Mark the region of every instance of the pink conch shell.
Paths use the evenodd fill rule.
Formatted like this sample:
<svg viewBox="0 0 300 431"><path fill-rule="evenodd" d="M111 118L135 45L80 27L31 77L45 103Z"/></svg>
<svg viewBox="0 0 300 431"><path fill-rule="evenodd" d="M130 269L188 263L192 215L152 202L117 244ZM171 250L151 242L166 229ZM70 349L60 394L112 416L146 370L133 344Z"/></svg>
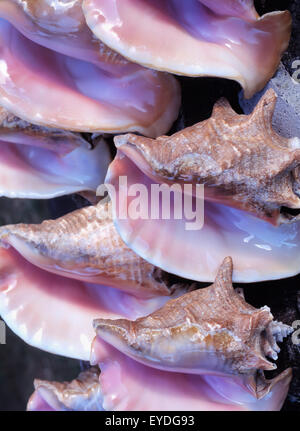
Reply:
<svg viewBox="0 0 300 431"><path fill-rule="evenodd" d="M120 76L113 76L94 64L61 54L38 45L25 37L7 21L0 19L0 104L15 115L31 123L39 125L82 132L102 132L137 131L149 136L156 136L169 130L178 113L180 102L180 93L179 86L175 79L171 76L141 68L135 69L130 73L125 73Z"/></svg>
<svg viewBox="0 0 300 431"><path fill-rule="evenodd" d="M133 61L158 70L168 71L176 74L192 76L214 76L237 80L244 89L246 97L250 97L265 86L276 70L282 54L288 45L291 28L291 17L289 11L269 13L259 18L254 8L253 1L244 2L228 0L219 1L211 0L184 0L107 0L83 0L83 9L88 25L98 38L111 48Z"/></svg>
<svg viewBox="0 0 300 431"><path fill-rule="evenodd" d="M130 134L115 137L115 143L118 148L136 163L142 171L158 182L196 183L205 185L205 199L214 202L222 203L251 213L276 225L282 223L297 220L293 215L282 211L282 207L293 209L300 209L300 139L296 138L288 139L281 136L272 129L272 120L277 98L276 93L270 89L261 99L251 115L237 115L225 99L219 100L215 105L212 115L209 119L178 132L171 137L163 136L155 140Z"/></svg>
<svg viewBox="0 0 300 431"><path fill-rule="evenodd" d="M230 156L228 164L224 166L225 157L217 157L223 154L222 147L227 145L227 141L217 140L219 152L216 156L217 162L207 155L201 164L202 153L195 155L195 150L201 147L198 140L198 134L194 134L193 127L170 138L163 137L151 142L131 135L118 137L114 140L119 148L117 156L110 166L105 182L114 186L116 193L110 191L113 202L115 225L124 242L135 252L146 260L168 272L193 280L202 281L213 281L219 264L229 254L235 262L234 282L252 282L282 278L295 275L300 272L300 227L299 222L284 224L277 227L244 211L200 198L195 199L203 227L187 216L183 207L181 219L175 217L176 194L180 194L184 207L186 195L182 196L183 187L180 192L171 193L170 215L169 219L161 217L163 207L161 198L156 212L160 217L152 217L152 185L157 185L161 180L154 169L159 170L169 185L182 167L183 174L185 165L197 171L198 166L203 168L208 180L227 183L234 189L234 168L226 179L226 173L222 176L221 167L218 175L209 177L209 166L213 172L218 173L218 163L225 168L239 160L239 152ZM282 180L282 189L297 201L297 197L288 187L296 184L289 173L296 169L299 149L285 149L272 143L270 147L270 171L275 170L274 184L278 185L277 172ZM131 216L130 209L136 203L137 197L133 194L129 195L128 191L137 184L145 185L149 200L146 215L142 212L135 217ZM245 178L250 180L253 170L249 171L245 167L243 183L245 188ZM266 178L265 168L257 162L262 179ZM183 151L188 155L180 164L180 154L176 154L178 144L178 152ZM149 165L143 155L151 152L151 160ZM214 121L203 123L214 131ZM272 147L278 160L272 165ZM252 161L255 170L255 156L248 158L246 153L245 160ZM127 189L120 182L120 177L126 177ZM239 171L243 165L236 164ZM263 189L260 198L263 202ZM246 123L248 117L242 117ZM283 203L278 198L276 202ZM272 185L268 190L272 192ZM255 197L255 190L251 195ZM268 188L268 182L264 182Z"/></svg>
<svg viewBox="0 0 300 431"><path fill-rule="evenodd" d="M158 296L168 296L172 293L173 288L168 281L168 275L141 258L128 248L121 239L114 226L111 214L111 203L105 204L100 203L96 206L91 206L75 211L56 220L45 221L41 224L21 224L4 226L0 228L0 238L2 245L9 245L15 248L26 260L47 271L86 282L108 285L125 291L141 298L148 298Z"/></svg>
<svg viewBox="0 0 300 431"><path fill-rule="evenodd" d="M146 315L163 305L169 297L159 297L147 300L142 300L111 287L85 283L46 272L29 263L11 248L0 250L0 272L1 276L0 293L0 314L10 328L27 343L33 346L49 352L83 360L89 360L90 354L91 342L94 337L92 322L99 315L109 318L118 318L127 317L132 319Z"/></svg>
<svg viewBox="0 0 300 431"><path fill-rule="evenodd" d="M36 378L34 382L35 391L30 398L28 402L27 409L29 411L102 411L102 399L99 381L99 370L97 367L93 367L85 371L81 372L77 378L70 382L57 382L43 381Z"/></svg>
<svg viewBox="0 0 300 431"><path fill-rule="evenodd" d="M146 365L163 370L193 374L210 374L227 376L239 374L248 375L255 375L257 370L274 370L277 366L268 360L267 356L274 360L280 350L277 343L293 331L290 327L274 320L268 306L257 309L246 303L240 294L234 291L232 284L232 258L226 258L220 268L213 285L204 289L199 289L169 301L159 310L146 317L142 317L134 321L123 319L117 320L97 319L94 324L98 336L125 354Z"/></svg>
<svg viewBox="0 0 300 431"><path fill-rule="evenodd" d="M91 150L88 143L79 135L69 132L35 126L23 121L0 108L0 195L12 198L48 199L66 194L81 192L95 193L98 186L103 182L106 171L111 159L110 150L103 139Z"/></svg>
<svg viewBox="0 0 300 431"><path fill-rule="evenodd" d="M88 147L88 143L80 134L53 128L49 128L31 124L15 116L0 106L0 139L3 141L15 144L25 144L51 150L61 155L65 155L82 145Z"/></svg>
<svg viewBox="0 0 300 431"><path fill-rule="evenodd" d="M293 330L286 325L274 321L269 309L265 307L258 310L246 303L240 294L234 291L231 280L232 274L232 258L226 258L220 268L214 284L210 287L192 292L170 301L158 311L146 317L130 322L123 319L114 321L98 319L94 322L97 334L92 347L91 364L99 364L101 370L100 381L104 410L279 410L284 402L291 379L291 369L287 369L272 380L265 379L263 372L277 367L266 359L267 354L275 360L280 349L276 343Z"/></svg>
<svg viewBox="0 0 300 431"><path fill-rule="evenodd" d="M234 17L242 17L245 19L250 21L254 19L258 19L259 17L258 13L256 12L253 0L198 0L199 2L208 7L211 11L215 13L223 16Z"/></svg>
<svg viewBox="0 0 300 431"><path fill-rule="evenodd" d="M99 40L95 37L87 25L82 11L81 0L64 1L54 2L47 0L0 0L0 16L5 19L11 22L24 36L38 44L63 54L96 64L109 73L120 73L138 66L131 64L124 58L107 47Z"/></svg>
<svg viewBox="0 0 300 431"><path fill-rule="evenodd" d="M92 321L99 316L112 319L123 318L133 319L144 316L161 307L171 297L166 295L167 288L160 276L163 272L142 261L123 245L109 221L104 218L102 233L96 220L93 225L92 220L95 216L95 210L88 207L66 217L66 227L62 218L56 225L58 232L53 234L54 222L48 222L34 230L33 226L2 228L2 246L7 248L0 248L0 314L10 328L26 342L36 347L50 352L84 360L89 360L91 343L94 337ZM91 273L91 281L100 280L108 285L119 286L126 291L126 278L128 278L128 290L147 297L152 296L156 290L158 296L149 299L139 298L113 287L89 283L88 269L85 264L91 264L91 271L104 268L105 260L110 271L96 279ZM95 226L100 242L92 235L89 242L87 238L81 242L81 233L85 233L84 226L88 224L88 215L91 221L90 234ZM63 252L71 265L71 270L75 272L78 264L78 276L85 281L64 277L60 274L77 277L64 269ZM194 286L173 285L170 289L170 294L177 296ZM62 240L64 229L69 231L71 237L66 245ZM54 240L51 247L51 230ZM60 239L62 248L57 246ZM47 226L50 232L47 239ZM58 268L54 267L57 258ZM82 223L82 231L78 228ZM104 242L101 246L101 236ZM111 238L106 237L109 232ZM30 244L30 231L32 240Z"/></svg>
<svg viewBox="0 0 300 431"><path fill-rule="evenodd" d="M196 375L163 371L143 365L120 352L96 336L93 343L91 360L93 364L99 364L101 369L100 382L104 410L123 411L234 411L257 410L265 411L280 410L286 398L292 376L290 368L271 380L266 380L263 375L257 377L255 385L252 381L252 390L248 386L247 378L241 376L231 377L225 377L209 375Z"/></svg>

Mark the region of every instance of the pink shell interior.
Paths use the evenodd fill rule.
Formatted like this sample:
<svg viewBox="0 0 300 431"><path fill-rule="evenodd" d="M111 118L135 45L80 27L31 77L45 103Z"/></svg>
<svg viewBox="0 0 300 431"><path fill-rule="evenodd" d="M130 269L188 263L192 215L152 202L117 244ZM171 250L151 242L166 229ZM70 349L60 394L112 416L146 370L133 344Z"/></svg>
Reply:
<svg viewBox="0 0 300 431"><path fill-rule="evenodd" d="M170 199L172 207L170 219L163 219L161 215L158 219L150 218L150 209L145 220L139 215L134 218L130 216L130 206L134 205L135 197L127 196L128 189L120 192L119 185L119 175L127 178L128 188L135 184L146 184L149 200L151 196L150 187L154 182L140 171L132 161L120 152L110 166L105 182L114 185L117 193L110 196L116 202L114 218L115 225L124 242L138 254L146 260L168 272L193 280L204 281L213 281L220 264L226 256L231 256L234 263L233 282L253 282L283 278L297 274L300 269L300 227L299 223L276 227L245 212L222 205L204 201L204 224L201 230L186 230L186 223L190 221L183 214L183 219L175 219L173 215L174 205L174 200ZM163 211L159 202L159 214ZM203 202L198 202L199 208L203 206Z"/></svg>
<svg viewBox="0 0 300 431"><path fill-rule="evenodd" d="M237 80L244 87L247 98L262 88L275 71L280 59L281 54L288 44L290 27L290 17L288 13L279 13L269 14L259 19L253 5L253 1L237 2L230 0L217 1L181 0L83 0L83 8L89 27L103 42L133 61L157 69L190 76L217 76ZM146 30L155 26L154 32Z"/></svg>

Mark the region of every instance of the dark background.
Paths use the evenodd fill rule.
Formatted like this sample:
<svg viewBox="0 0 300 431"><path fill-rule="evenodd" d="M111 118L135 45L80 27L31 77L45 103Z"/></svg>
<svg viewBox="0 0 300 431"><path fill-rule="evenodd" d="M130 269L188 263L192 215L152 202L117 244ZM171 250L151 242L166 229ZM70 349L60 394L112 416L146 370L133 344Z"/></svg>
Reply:
<svg viewBox="0 0 300 431"><path fill-rule="evenodd" d="M33 382L34 378L50 380L70 380L76 377L83 365L78 361L69 359L46 353L27 345L17 337L7 327L7 345L0 345L0 411L25 410L27 401L33 390ZM237 111L241 112L238 101L239 84L226 80L205 78L201 79L180 78L183 94L182 112L174 130L191 125L206 118L210 115L214 102L221 96L226 96ZM300 276L285 280L244 286L246 300L253 305L259 307L265 305L270 307L276 319L290 324L296 320L300 320L299 306L300 302ZM4 198L0 198L0 224L8 224L21 222L28 223L38 223L45 219L58 217L83 205L85 201L74 196L70 196L47 201L11 200ZM260 14L277 9L283 10L287 8L292 12L294 21L293 26L293 35L288 52L284 55L283 62L291 74L291 64L296 59L300 59L300 0L259 0L255 2ZM281 344L282 349L278 362L278 372L290 366L293 367L293 378L288 397L284 406L284 410L300 411L300 346L293 345L290 338Z"/></svg>

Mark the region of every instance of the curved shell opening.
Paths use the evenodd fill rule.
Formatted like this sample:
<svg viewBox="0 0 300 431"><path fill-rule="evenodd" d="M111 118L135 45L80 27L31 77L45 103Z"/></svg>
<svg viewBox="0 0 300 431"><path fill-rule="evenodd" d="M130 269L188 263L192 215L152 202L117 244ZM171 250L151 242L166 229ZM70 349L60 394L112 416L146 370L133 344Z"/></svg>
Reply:
<svg viewBox="0 0 300 431"><path fill-rule="evenodd" d="M20 118L34 124L81 132L101 132L114 133L131 130L150 136L155 136L168 130L177 117L180 103L180 93L179 86L174 77L141 68L118 76L111 75L97 65L58 53L35 43L25 37L7 21L0 19L0 58L1 62L0 75L0 102L2 106Z"/></svg>
<svg viewBox="0 0 300 431"><path fill-rule="evenodd" d="M177 201L171 192L170 197L170 213L163 217L162 199L156 201L156 210L153 218L151 214L152 185L157 183L142 172L122 151L118 149L118 155L110 166L105 182L114 186L115 193L111 193L114 212L114 223L122 239L133 251L152 264L181 277L202 282L213 281L219 265L227 255L236 263L232 281L246 283L284 278L298 274L300 267L300 227L298 223L274 226L243 211L198 199L194 203L197 207L198 219L193 211L186 215L183 207L180 213L181 217L176 216L175 205ZM136 210L142 201L136 191L136 184L141 184L147 198L144 202L143 210ZM126 187L120 181L120 177L126 178ZM184 199L179 199L180 205L184 205Z"/></svg>
<svg viewBox="0 0 300 431"><path fill-rule="evenodd" d="M291 29L291 17L289 12L274 12L259 18L254 9L253 1L242 2L234 2L230 0L213 2L212 1L186 0L183 8L181 0L117 0L110 2L103 0L83 0L83 9L88 25L98 38L125 57L140 64L156 69L189 76L213 76L237 80L244 89L246 97L250 97L262 88L275 72L282 54L288 45ZM155 30L150 32L146 30L153 27L155 21Z"/></svg>

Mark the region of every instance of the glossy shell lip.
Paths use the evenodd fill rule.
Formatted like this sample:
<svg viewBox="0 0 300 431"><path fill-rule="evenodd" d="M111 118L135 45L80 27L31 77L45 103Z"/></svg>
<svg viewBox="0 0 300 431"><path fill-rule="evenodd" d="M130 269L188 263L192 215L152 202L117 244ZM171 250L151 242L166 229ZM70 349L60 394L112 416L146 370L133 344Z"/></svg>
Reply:
<svg viewBox="0 0 300 431"><path fill-rule="evenodd" d="M238 81L244 89L246 98L250 98L253 94L263 88L268 80L272 77L280 61L280 57L288 45L291 29L291 17L289 12L273 12L258 18L257 14L253 14L253 2L247 2L246 6L249 10L245 15L245 11L241 10L232 17L225 17L221 15L217 18L225 21L229 19L234 20L231 25L226 24L229 31L235 27L235 21L249 30L249 34L241 41L232 44L232 37L228 37L227 42L223 45L213 40L215 31L207 30L206 33L212 38L212 42L199 41L193 31L189 27L189 21L195 20L200 8L201 12L199 16L200 22L203 9L207 14L207 9L203 7L202 3L195 0L189 3L193 10L187 17L188 23L182 23L182 15L178 11L174 18L170 10L180 6L175 0L164 2L164 10L159 2L127 0L109 2L101 0L83 0L83 9L87 22L92 31L107 45L130 60L148 67L181 75L194 76L211 76L227 78ZM155 22L157 28L155 35L148 38L144 28ZM161 44L160 33L164 34L164 44ZM142 27L139 17L142 13L144 18ZM206 48L206 57L200 55ZM220 56L223 60L222 64L218 63ZM210 7L210 2L205 1L206 6ZM149 19L145 25L145 15ZM199 51L199 59L194 56ZM268 48L269 56L264 55ZM250 41L248 47L244 40ZM237 51L242 45L244 49ZM212 16L216 17L214 9ZM255 39L260 34L260 40ZM133 34L132 28L136 29ZM129 15L125 17L126 11Z"/></svg>
<svg viewBox="0 0 300 431"><path fill-rule="evenodd" d="M80 132L96 132L119 133L126 131L136 131L147 136L155 136L168 131L178 114L181 98L179 85L174 77L140 67L127 71L116 77L94 64L61 54L37 44L26 38L7 21L0 19L0 36L1 58L0 79L0 103L8 110L24 120L38 125ZM61 101L57 107L57 100Z"/></svg>
<svg viewBox="0 0 300 431"><path fill-rule="evenodd" d="M86 361L90 358L91 343L94 337L92 322L95 317L100 315L115 318L127 316L136 317L147 314L155 309L159 308L167 299L163 297L159 297L148 300L142 300L113 288L107 286L91 284L65 278L42 270L29 263L11 248L6 249L0 248L1 261L0 266L1 281L0 286L0 312L3 319L10 328L15 333L28 344L48 352Z"/></svg>
<svg viewBox="0 0 300 431"><path fill-rule="evenodd" d="M67 345L64 346L65 338L58 334L57 340L56 337L47 339L47 335L43 333L44 329L35 331L38 326L35 326L33 332L31 332L30 323L34 322L33 327L38 319L38 312L36 316L37 309L31 308L32 314L30 312L30 308L35 301L38 308L39 304L39 300L38 295L31 295L29 285L29 303L26 297L26 292L21 294L25 299L18 304L18 292L16 292L16 285L18 282L16 274L19 268L16 266L12 265L16 271L14 274L11 270L12 268L8 265L5 271L5 263L4 264L4 272L2 273L0 289L0 294L4 300L5 305L0 308L12 327L25 339L32 344L46 349L55 353L66 354L73 357L79 357L83 359L87 359L87 352L88 352L91 339L91 331L85 332L87 328L80 328L81 331L80 336L80 340L76 340L73 332L73 339L69 340L67 335L66 340ZM74 398L74 393L67 383L67 386L66 394L63 390L56 391L58 387L56 383L36 381L36 394L30 399L28 410L35 410L34 406L43 405L43 400L40 398L44 398L44 407L49 407L49 410L72 410L71 406L61 402L61 398L67 397L69 402L72 395ZM172 79L174 84L170 84L173 89L169 92L174 94L176 100L171 110L165 113L162 117L158 116L156 121L148 128L133 125L125 126L132 131L136 131L152 136L158 135L162 129L167 129L166 124L170 124L175 118L178 106L179 106L178 87L175 81L170 76L170 83ZM284 386L281 392L281 398L285 397L291 374L291 370L287 370L271 382L273 383L266 383L264 376L257 376L257 381L250 383L254 385L249 392L252 391L257 399L263 398L268 394L270 399L272 396L273 386L280 384ZM86 300L80 299L81 296L79 283L77 283L77 292L72 292L70 296L73 296L75 308L82 306L82 310L86 307L85 313L89 314L90 319L93 312L94 313L99 301L100 309L102 305L105 309L111 295L112 303L114 303L113 294L107 294L108 298L104 298L105 294L101 297L95 290ZM68 300L68 288L64 289L63 283L68 284L62 277L53 276L52 279L57 281L56 289L61 285L63 293L59 292L58 296L57 305L53 310L55 315L56 310L61 307L60 311L61 315L60 316L56 315L58 319L57 329L61 328L63 326L63 318L64 314L67 315L67 309L69 312L69 308L64 306L63 302ZM265 353L264 349L269 348L269 353L275 360L276 352L276 341L278 341L277 337L282 335L280 327L277 334L274 327L274 331L268 327L264 331L270 330L270 337L267 337L267 346L263 345L263 353ZM104 366L111 366L111 361L110 364L104 364L103 368L104 370L103 374L101 377L104 384L106 378L106 396L105 401L108 402L109 397L112 404L117 400L110 393L111 390L107 389L108 384L107 379L107 370ZM54 293L49 291L44 295L44 306L42 303L41 311L47 313L47 306L53 305L50 298ZM249 89L243 79L234 75L232 77L240 82L245 88L246 96L250 94L251 89ZM100 321L95 322L96 329L103 329L103 325L107 325L107 320L101 318ZM24 308L28 313L27 320L17 322L16 317L20 317L24 311ZM265 369L272 369L275 367L267 363L267 361L264 362L262 357L260 366ZM158 381L163 375L155 372L148 374L153 377L153 381ZM119 132L123 131L123 127L112 128L106 129L104 127L103 131L110 131ZM118 361L117 359L114 363L116 366L115 371L115 377L118 382L118 371L120 371ZM94 384L97 392L102 392L96 377ZM54 316L49 317L48 324L46 321L46 326L49 325L56 324L52 319ZM5 254L9 250L0 250L0 254L5 262ZM80 283L82 286L82 290L91 288L93 290L92 286L84 285L84 283ZM235 409L235 407L228 407L227 400L222 407L225 409ZM212 405L218 404L218 397L216 393L216 400L210 400ZM115 304L119 303L120 299L117 294L115 297ZM36 281L33 274L32 279L30 275L28 281ZM73 316L79 317L79 327L80 325L80 317L75 312ZM183 369L177 369L175 367L174 371L179 371L182 373ZM21 269L27 265L30 266L30 264L25 264L21 264ZM125 397L126 399L126 391L128 388L123 388ZM119 311L121 315L124 310L117 310L117 315ZM97 409L101 410L102 406L97 405ZM38 282L33 288L33 291L38 286ZM44 318L43 313L41 313L39 318ZM211 383L206 386L212 387L213 383ZM143 369L139 363L138 369ZM71 397L68 391L69 389L71 389ZM12 255L16 252L10 250ZM201 402L205 403L202 396ZM114 359L114 355L112 352L112 359ZM32 268L32 275L35 271ZM181 382L184 383L184 377ZM148 388L145 387L145 393ZM209 0L205 2L209 4ZM69 285L73 285L71 281ZM281 404L279 400L277 404ZM157 306L153 305L155 309ZM129 315L131 313L127 310ZM38 399L34 398L36 395ZM88 4L88 1L84 2ZM271 15L275 17L275 14ZM37 272L41 272L38 269ZM59 280L60 277L63 280ZM47 300L47 294L49 300ZM8 308L4 308L7 306L8 304ZM114 311L112 313L114 317ZM131 315L129 318L133 318ZM113 324L117 326L117 323ZM145 308L147 311L147 306ZM50 274L49 278L51 278ZM48 286L45 290L47 290ZM151 305L149 309L151 309Z"/></svg>
<svg viewBox="0 0 300 431"><path fill-rule="evenodd" d="M134 198L128 197L127 204L119 194L119 176L127 176L128 188L133 184L144 184L149 188L153 182L149 177L140 171L130 159L120 151L109 167L105 182L114 186L117 191L117 196L111 195L112 200L116 199L118 203L113 212L115 226L122 239L134 252L153 264L168 272L187 279L205 282L213 282L219 264L226 255L231 255L235 263L233 281L247 283L285 278L299 273L300 263L299 242L300 234L299 223L295 223L276 227L243 211L210 202L204 202L204 224L202 230L192 231L185 230L185 219L181 220L148 220L125 218L119 218L119 211L126 214L126 207ZM153 237L153 230L157 230L157 235Z"/></svg>
<svg viewBox="0 0 300 431"><path fill-rule="evenodd" d="M34 125L23 120L15 116L0 106L0 139L6 142L16 144L22 144L46 149L62 156L66 155L73 151L80 146L90 148L90 144L83 138L81 134L62 130ZM100 138L99 141L103 142Z"/></svg>
<svg viewBox="0 0 300 431"><path fill-rule="evenodd" d="M92 367L80 373L78 377L70 382L66 382L44 381L39 379L35 379L34 382L35 391L30 398L27 405L27 411L102 411L102 400L101 391L99 383L99 378L100 370L96 367Z"/></svg>
<svg viewBox="0 0 300 431"><path fill-rule="evenodd" d="M283 223L288 223L299 220L297 215L293 216L289 210L300 209L299 178L300 152L300 139L296 137L288 139L275 132L272 126L272 120L277 100L277 96L274 90L270 89L263 96L251 114L247 115L237 115L226 99L221 99L215 104L210 118L178 132L171 136L162 136L154 140L130 134L117 136L114 139L115 145L133 161L139 169L155 182L171 184L202 184L205 188L205 200L230 206L250 213L277 226Z"/></svg>
<svg viewBox="0 0 300 431"><path fill-rule="evenodd" d="M172 296L176 297L189 289L190 285L174 285L169 289L162 279L155 280L156 268L143 261L124 245L114 230L110 219L97 224L95 215L103 217L101 210L97 213L94 207L86 207L56 221L47 221L42 225L21 225L2 227L1 233L0 262L0 314L10 328L28 344L49 352L83 360L89 360L91 344L94 337L92 322L97 316L116 318L128 317L133 318L148 314L162 305ZM81 275L79 266L87 262L95 264L98 255L100 263L100 271L110 258L111 272L106 272L99 275L99 269L93 272L85 268ZM106 230L102 244L100 238L96 244L91 243L95 223L101 234L101 229ZM78 237L87 230L85 241L78 247ZM69 261L71 273L67 277L64 268L65 261ZM64 244L62 241L67 231L71 242ZM54 266L59 263L63 268Z"/></svg>

